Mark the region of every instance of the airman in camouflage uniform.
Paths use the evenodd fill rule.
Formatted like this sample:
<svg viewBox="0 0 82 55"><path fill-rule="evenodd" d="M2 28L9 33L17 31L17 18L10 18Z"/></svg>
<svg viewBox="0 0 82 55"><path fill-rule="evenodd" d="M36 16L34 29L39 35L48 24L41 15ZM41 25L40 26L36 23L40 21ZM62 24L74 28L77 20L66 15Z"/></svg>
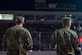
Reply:
<svg viewBox="0 0 82 55"><path fill-rule="evenodd" d="M60 29L55 31L52 36L50 42L52 49L56 50L57 51L57 55L75 55L74 50L75 48L77 51L81 51L81 49L82 48L78 47L78 38L77 40L78 37L75 31L74 31L70 29L72 21L70 17L65 17L62 19L64 28Z"/></svg>
<svg viewBox="0 0 82 55"><path fill-rule="evenodd" d="M6 32L3 37L3 41L2 45L3 49L7 51L7 55L26 55L26 51L31 50L29 49L33 48L33 41L30 33L27 29L23 27L24 21L24 17L20 16L19 15L16 19L16 24L18 24L13 27L8 28Z"/></svg>

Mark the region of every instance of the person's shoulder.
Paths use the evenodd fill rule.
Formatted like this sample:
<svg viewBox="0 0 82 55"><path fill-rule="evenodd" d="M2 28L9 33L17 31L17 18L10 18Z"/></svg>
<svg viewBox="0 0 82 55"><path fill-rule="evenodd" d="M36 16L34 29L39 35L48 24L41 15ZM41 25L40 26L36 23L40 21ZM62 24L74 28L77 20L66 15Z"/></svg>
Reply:
<svg viewBox="0 0 82 55"><path fill-rule="evenodd" d="M24 27L22 27L18 25L14 25L16 26L11 27L11 29L22 30L20 31L28 30Z"/></svg>
<svg viewBox="0 0 82 55"><path fill-rule="evenodd" d="M27 28L23 27L22 28L23 30L27 30Z"/></svg>
<svg viewBox="0 0 82 55"><path fill-rule="evenodd" d="M70 32L73 34L77 34L75 31L70 29Z"/></svg>
<svg viewBox="0 0 82 55"><path fill-rule="evenodd" d="M25 32L29 32L29 30L27 28L23 27L22 26L22 30Z"/></svg>
<svg viewBox="0 0 82 55"><path fill-rule="evenodd" d="M66 29L62 28L57 30L59 32L65 31L64 30Z"/></svg>
<svg viewBox="0 0 82 55"><path fill-rule="evenodd" d="M65 28L60 28L62 29L56 30L61 33L64 32L69 32L73 34L75 34L77 33L73 30Z"/></svg>
<svg viewBox="0 0 82 55"><path fill-rule="evenodd" d="M13 30L14 26L10 27L6 30L8 31L9 30Z"/></svg>

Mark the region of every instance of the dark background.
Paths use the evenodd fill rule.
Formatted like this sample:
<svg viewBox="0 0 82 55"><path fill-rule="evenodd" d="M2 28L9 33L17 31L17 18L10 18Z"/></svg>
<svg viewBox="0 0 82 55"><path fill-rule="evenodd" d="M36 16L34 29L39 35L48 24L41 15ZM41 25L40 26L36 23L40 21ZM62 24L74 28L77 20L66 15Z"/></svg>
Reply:
<svg viewBox="0 0 82 55"><path fill-rule="evenodd" d="M36 9L34 9L34 6L35 6L35 0L0 0L0 10L26 10L26 11L35 11ZM48 4L48 3L67 3L67 4L75 4L76 5L76 10L75 11L80 11L81 12L82 11L82 0L46 0L46 4ZM57 10L53 10L53 11L57 11ZM44 9L42 9L42 12ZM52 10L49 10L49 11L52 11ZM37 10L39 10L38 8ZM65 12L66 10L64 10ZM41 9L40 9L41 12ZM58 10L59 11L59 10ZM61 10L60 11L61 11Z"/></svg>

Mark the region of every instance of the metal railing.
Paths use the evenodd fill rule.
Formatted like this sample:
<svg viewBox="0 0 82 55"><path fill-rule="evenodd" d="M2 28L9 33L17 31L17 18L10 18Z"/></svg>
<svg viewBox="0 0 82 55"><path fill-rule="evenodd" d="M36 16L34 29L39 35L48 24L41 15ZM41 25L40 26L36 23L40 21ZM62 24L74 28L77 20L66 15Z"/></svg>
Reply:
<svg viewBox="0 0 82 55"><path fill-rule="evenodd" d="M46 50L46 51L50 50L49 43L50 45L50 38L52 34L52 32L33 32L32 34L34 45L34 49L40 50L44 50L42 51Z"/></svg>

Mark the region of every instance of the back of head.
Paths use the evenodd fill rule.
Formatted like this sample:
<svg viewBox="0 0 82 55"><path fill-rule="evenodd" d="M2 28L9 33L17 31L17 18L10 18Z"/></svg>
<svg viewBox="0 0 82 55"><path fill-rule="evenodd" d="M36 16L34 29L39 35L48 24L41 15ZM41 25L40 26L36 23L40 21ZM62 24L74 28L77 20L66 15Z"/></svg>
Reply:
<svg viewBox="0 0 82 55"><path fill-rule="evenodd" d="M72 23L72 18L70 17L64 17L63 19L62 17L62 22L64 26L69 23Z"/></svg>
<svg viewBox="0 0 82 55"><path fill-rule="evenodd" d="M24 23L24 19L26 19L22 16L17 16L16 19L16 23Z"/></svg>

